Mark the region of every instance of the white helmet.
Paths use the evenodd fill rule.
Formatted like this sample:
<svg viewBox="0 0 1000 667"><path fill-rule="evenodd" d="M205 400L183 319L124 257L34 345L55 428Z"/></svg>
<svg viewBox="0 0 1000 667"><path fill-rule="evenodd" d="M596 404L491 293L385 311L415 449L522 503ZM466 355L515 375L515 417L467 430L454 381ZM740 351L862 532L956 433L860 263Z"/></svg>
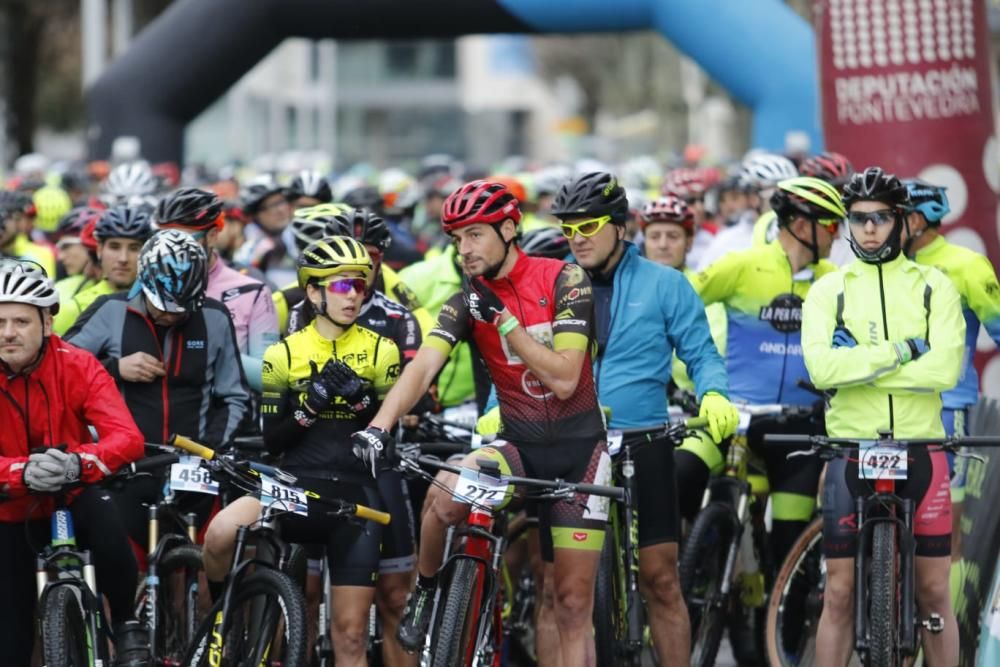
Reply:
<svg viewBox="0 0 1000 667"><path fill-rule="evenodd" d="M787 158L777 154L762 152L756 152L746 156L741 165L741 170L755 189L761 190L775 187L779 181L797 177L798 171L793 162Z"/></svg>
<svg viewBox="0 0 1000 667"><path fill-rule="evenodd" d="M118 165L111 170L104 184L104 190L109 195L124 199L152 195L157 190L157 181L148 163L144 161L136 161Z"/></svg>
<svg viewBox="0 0 1000 667"><path fill-rule="evenodd" d="M0 303L21 303L42 308L50 308L54 314L58 309L59 297L52 281L41 266L32 261L12 258L1 258L0 263Z"/></svg>

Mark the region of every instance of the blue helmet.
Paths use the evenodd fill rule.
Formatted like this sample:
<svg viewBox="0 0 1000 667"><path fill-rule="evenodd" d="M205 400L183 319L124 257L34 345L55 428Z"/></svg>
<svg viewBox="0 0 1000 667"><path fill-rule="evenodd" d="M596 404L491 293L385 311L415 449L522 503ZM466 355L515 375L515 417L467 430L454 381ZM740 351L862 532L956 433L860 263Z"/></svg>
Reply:
<svg viewBox="0 0 1000 667"><path fill-rule="evenodd" d="M946 187L931 184L920 179L906 179L902 181L908 190L910 201L906 211L916 211L922 214L927 222L928 226L934 227L940 225L942 220L951 210L946 193Z"/></svg>

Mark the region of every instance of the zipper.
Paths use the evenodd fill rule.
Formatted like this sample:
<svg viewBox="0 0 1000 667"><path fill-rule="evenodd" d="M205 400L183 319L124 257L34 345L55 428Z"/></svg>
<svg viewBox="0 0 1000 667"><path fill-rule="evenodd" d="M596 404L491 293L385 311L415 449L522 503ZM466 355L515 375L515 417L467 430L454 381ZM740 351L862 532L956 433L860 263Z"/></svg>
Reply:
<svg viewBox="0 0 1000 667"><path fill-rule="evenodd" d="M169 439L169 411L168 374L165 374L161 381L161 395L163 403L163 442L166 443ZM156 344L161 363L167 368L163 350L156 333L155 327L149 318L144 314L136 310L129 308L144 321L149 329L153 339Z"/></svg>
<svg viewBox="0 0 1000 667"><path fill-rule="evenodd" d="M880 304L882 315L884 335L884 340L889 341L886 306L884 289L882 265L878 263L877 267L878 271L880 298ZM894 431L894 413L893 398L890 392L888 396L889 417L890 421L889 425L890 431Z"/></svg>

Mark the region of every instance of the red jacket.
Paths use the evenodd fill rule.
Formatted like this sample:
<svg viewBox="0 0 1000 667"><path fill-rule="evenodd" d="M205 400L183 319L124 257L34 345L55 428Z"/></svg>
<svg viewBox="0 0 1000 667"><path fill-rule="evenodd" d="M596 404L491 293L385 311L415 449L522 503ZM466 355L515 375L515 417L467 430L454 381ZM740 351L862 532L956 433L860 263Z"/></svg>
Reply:
<svg viewBox="0 0 1000 667"><path fill-rule="evenodd" d="M43 518L52 514L52 498L30 495L23 482L23 470L31 449L64 444L81 458L81 481L96 482L126 464L143 457L144 439L128 410L112 378L94 356L52 334L40 364L28 374L11 376L0 372L0 491L11 499L0 501L0 522L21 522L29 518ZM88 425L96 429L101 442L93 443Z"/></svg>

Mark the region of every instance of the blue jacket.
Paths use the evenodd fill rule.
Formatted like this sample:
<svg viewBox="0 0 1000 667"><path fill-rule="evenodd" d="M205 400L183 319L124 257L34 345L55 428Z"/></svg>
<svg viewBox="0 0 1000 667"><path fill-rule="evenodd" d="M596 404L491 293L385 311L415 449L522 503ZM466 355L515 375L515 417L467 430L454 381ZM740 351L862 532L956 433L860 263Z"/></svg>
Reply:
<svg viewBox="0 0 1000 667"><path fill-rule="evenodd" d="M625 253L615 271L610 312L610 331L606 349L595 361L595 376L600 404L611 408L610 428L632 428L667 422L667 386L671 376L673 351L686 363L700 400L704 393L713 390L727 396L728 382L724 363L711 337L702 301L682 273L643 258L634 244L626 243Z"/></svg>

